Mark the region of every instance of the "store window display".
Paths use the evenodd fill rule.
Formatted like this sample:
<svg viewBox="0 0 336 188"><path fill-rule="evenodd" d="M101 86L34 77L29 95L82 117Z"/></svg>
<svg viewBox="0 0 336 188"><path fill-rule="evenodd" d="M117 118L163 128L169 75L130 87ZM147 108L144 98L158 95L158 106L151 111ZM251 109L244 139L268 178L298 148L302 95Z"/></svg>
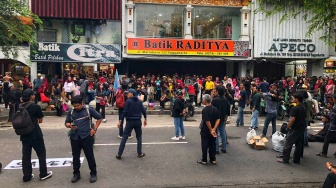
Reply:
<svg viewBox="0 0 336 188"><path fill-rule="evenodd" d="M194 6L192 14L192 34L194 38L201 39L217 39L234 40L238 40L240 35L240 31L241 25L240 17L241 13L239 8L227 7L212 7L198 6Z"/></svg>
<svg viewBox="0 0 336 188"><path fill-rule="evenodd" d="M185 6L181 5L166 5L144 4L136 4L135 13L135 32L137 37L165 38L182 38L183 34L183 24L184 12Z"/></svg>

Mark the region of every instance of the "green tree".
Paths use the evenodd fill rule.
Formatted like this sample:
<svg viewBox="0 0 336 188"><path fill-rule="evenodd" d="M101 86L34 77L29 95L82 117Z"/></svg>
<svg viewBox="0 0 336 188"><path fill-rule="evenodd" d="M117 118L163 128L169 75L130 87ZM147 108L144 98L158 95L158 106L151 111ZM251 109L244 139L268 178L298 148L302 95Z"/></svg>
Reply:
<svg viewBox="0 0 336 188"><path fill-rule="evenodd" d="M317 31L323 31L324 35L320 37L320 39L330 44L335 45L335 41L331 39L335 36L330 34L335 31L332 29L336 28L336 12L336 0L257 0L258 5L258 9L255 11L261 11L266 13L266 18L271 16L276 13L283 13L283 15L280 22L281 22L287 19L298 18L298 15L300 15L302 20L308 24L308 28L307 37Z"/></svg>
<svg viewBox="0 0 336 188"><path fill-rule="evenodd" d="M19 46L24 43L28 43L28 44L36 42L36 28L40 27L42 23L38 16L32 13L28 5L28 1L22 0L24 1L12 0L0 0L0 49L4 55L8 58L12 57L14 58L18 56L18 50L15 46Z"/></svg>

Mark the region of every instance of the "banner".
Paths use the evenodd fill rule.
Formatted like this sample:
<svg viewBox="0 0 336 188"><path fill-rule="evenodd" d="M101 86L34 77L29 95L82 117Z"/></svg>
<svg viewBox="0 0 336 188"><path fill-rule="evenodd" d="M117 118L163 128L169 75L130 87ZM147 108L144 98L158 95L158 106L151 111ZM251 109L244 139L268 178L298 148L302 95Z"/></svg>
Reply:
<svg viewBox="0 0 336 188"><path fill-rule="evenodd" d="M75 44L61 43L44 43L40 42L35 45L31 45L30 54L30 60L33 61L56 62L92 62L115 63L121 63L121 56L120 45L116 45L114 44L110 45L94 44L79 44L73 43Z"/></svg>
<svg viewBox="0 0 336 188"><path fill-rule="evenodd" d="M142 54L165 55L184 55L207 56L241 56L248 57L250 53L249 46L249 41L216 40L197 40L179 39L159 38L161 39L153 38L128 38L127 53L130 54Z"/></svg>

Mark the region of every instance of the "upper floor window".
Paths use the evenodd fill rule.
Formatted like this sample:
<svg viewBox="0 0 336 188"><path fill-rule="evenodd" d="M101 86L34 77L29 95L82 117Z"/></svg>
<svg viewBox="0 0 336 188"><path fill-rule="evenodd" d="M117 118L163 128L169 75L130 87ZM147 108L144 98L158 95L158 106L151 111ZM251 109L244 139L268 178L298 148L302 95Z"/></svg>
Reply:
<svg viewBox="0 0 336 188"><path fill-rule="evenodd" d="M135 32L137 37L142 37L165 38L182 38L183 34L183 26L184 20L185 6L177 5L170 5L140 4L136 4L135 9Z"/></svg>

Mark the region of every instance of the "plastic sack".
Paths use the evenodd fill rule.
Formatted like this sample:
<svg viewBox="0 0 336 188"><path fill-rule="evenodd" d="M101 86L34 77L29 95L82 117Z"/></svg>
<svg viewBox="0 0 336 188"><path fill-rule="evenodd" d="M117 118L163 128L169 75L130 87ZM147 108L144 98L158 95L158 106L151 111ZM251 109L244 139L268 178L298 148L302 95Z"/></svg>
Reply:
<svg viewBox="0 0 336 188"><path fill-rule="evenodd" d="M253 128L252 130L248 131L246 138L247 143L249 144L249 141L255 136L257 136L256 132Z"/></svg>
<svg viewBox="0 0 336 188"><path fill-rule="evenodd" d="M286 135L278 131L276 131L272 136L272 140L273 148L274 150L279 152L283 152L283 151L285 140Z"/></svg>

